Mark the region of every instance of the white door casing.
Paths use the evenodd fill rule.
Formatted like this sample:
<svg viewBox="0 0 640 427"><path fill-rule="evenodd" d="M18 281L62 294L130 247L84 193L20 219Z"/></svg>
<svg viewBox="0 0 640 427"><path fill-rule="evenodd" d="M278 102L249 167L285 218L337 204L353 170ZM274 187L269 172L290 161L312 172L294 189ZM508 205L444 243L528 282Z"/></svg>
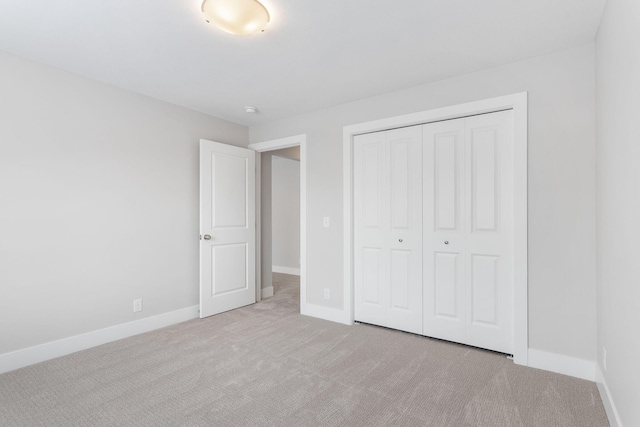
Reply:
<svg viewBox="0 0 640 427"><path fill-rule="evenodd" d="M355 320L417 333L422 331L422 309L421 305L422 291L422 207L420 201L422 189L421 158L421 126L357 136L354 142L354 195L355 228L354 247Z"/></svg>
<svg viewBox="0 0 640 427"><path fill-rule="evenodd" d="M313 309L318 307L307 303L306 274L306 269L307 213L306 205L307 193L306 188L307 178L307 150L306 133L293 136L250 144L249 148L259 153L296 146L300 146L300 310L301 314L319 317L323 317L323 313ZM261 263L259 247L260 227L260 209L257 209L257 258L256 269L258 275L261 268ZM256 186L256 198L259 207L260 193L259 168L259 159L257 172L258 182ZM335 320L329 316L326 320ZM259 277L256 283L260 283Z"/></svg>
<svg viewBox="0 0 640 427"><path fill-rule="evenodd" d="M255 282L255 151L206 140L200 140L200 318L205 317L254 303L256 299Z"/></svg>

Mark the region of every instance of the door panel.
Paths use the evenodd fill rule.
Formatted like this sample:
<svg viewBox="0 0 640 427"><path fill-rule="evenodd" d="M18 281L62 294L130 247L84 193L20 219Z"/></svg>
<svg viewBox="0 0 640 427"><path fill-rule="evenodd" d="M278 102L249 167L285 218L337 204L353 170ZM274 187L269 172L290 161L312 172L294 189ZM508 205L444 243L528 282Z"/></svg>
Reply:
<svg viewBox="0 0 640 427"><path fill-rule="evenodd" d="M417 333L421 332L422 326L421 300L422 296L422 276L421 253L422 249L421 190L421 128L416 127L356 136L354 142L354 266L355 320Z"/></svg>
<svg viewBox="0 0 640 427"><path fill-rule="evenodd" d="M382 228L381 219L382 214L383 184L383 171L384 146L381 141L377 140L362 147L363 152L360 165L363 171L362 187L361 189L363 198L362 202L361 211L363 218L363 226L368 229L374 229L379 230Z"/></svg>
<svg viewBox="0 0 640 427"><path fill-rule="evenodd" d="M385 225L388 220L388 215L385 210L385 198L389 196L384 184L388 167L385 163L388 159L384 133L375 133L358 137L359 143L354 144L354 176L359 177L354 183L354 214L357 219L354 234L354 280L355 318L361 321L374 324L385 324L388 300L387 267L385 263L385 243L387 231Z"/></svg>
<svg viewBox="0 0 640 427"><path fill-rule="evenodd" d="M213 229L228 228L246 228L247 222L247 191L248 159L243 156L236 156L213 152L211 153L213 168L212 179L213 179L211 203L217 199L226 201L223 203L214 203L212 211L214 213L212 221Z"/></svg>
<svg viewBox="0 0 640 427"><path fill-rule="evenodd" d="M378 309L383 309L382 297L384 276L382 254L382 248L363 248L362 253L362 271L363 275L362 286L362 304L371 305Z"/></svg>
<svg viewBox="0 0 640 427"><path fill-rule="evenodd" d="M434 184L435 198L434 202L435 214L435 229L440 231L451 230L457 230L459 222L459 187L460 183L457 174L460 168L457 161L460 155L459 150L455 145L460 145L459 139L461 135L447 133L435 135L433 141L434 149L433 155L435 171Z"/></svg>
<svg viewBox="0 0 640 427"><path fill-rule="evenodd" d="M497 217L499 210L498 202L499 188L497 157L497 150L496 143L498 143L496 129L479 129L471 132L470 150L472 158L471 175L472 207L472 232L485 231L496 231L496 226L500 223Z"/></svg>
<svg viewBox="0 0 640 427"><path fill-rule="evenodd" d="M480 323L486 325L497 325L498 316L496 310L497 306L496 302L497 292L497 269L498 257L492 256L476 255L472 255L471 268L471 319L472 323L476 324Z"/></svg>
<svg viewBox="0 0 640 427"><path fill-rule="evenodd" d="M507 353L512 353L512 253L512 159L511 110L425 125L423 129L424 211L424 322L423 334Z"/></svg>
<svg viewBox="0 0 640 427"><path fill-rule="evenodd" d="M387 241L390 260L389 276L390 292L386 326L414 333L422 333L422 218L422 162L421 125L384 132L390 153L390 203L391 221Z"/></svg>
<svg viewBox="0 0 640 427"><path fill-rule="evenodd" d="M459 319L459 296L460 292L458 289L461 285L458 272L459 254L436 252L435 255L434 284L435 290L433 299L435 316L453 319Z"/></svg>
<svg viewBox="0 0 640 427"><path fill-rule="evenodd" d="M392 141L390 149L391 155L391 167L390 171L391 187L391 228L395 230L402 229L406 230L410 227L411 211L411 198L409 182L411 171L409 153L411 139L405 140Z"/></svg>
<svg viewBox="0 0 640 427"><path fill-rule="evenodd" d="M513 354L513 174L513 148L512 110L466 118L466 147L472 154L468 164L469 188L468 202L473 213L468 221L471 229L467 244L470 264L468 277L471 294L468 306L467 344L507 353Z"/></svg>
<svg viewBox="0 0 640 427"><path fill-rule="evenodd" d="M463 214L464 196L463 170L464 166L464 119L456 119L423 126L423 166L424 258L423 335L460 342L464 342L466 318L466 289L464 279L466 257L465 234L465 224L461 219Z"/></svg>
<svg viewBox="0 0 640 427"><path fill-rule="evenodd" d="M255 303L255 151L210 141L201 140L200 151L200 230L201 234L200 249L200 317L204 317L250 304Z"/></svg>
<svg viewBox="0 0 640 427"><path fill-rule="evenodd" d="M392 250L391 253L391 272L390 276L391 280L391 299L390 306L392 309L409 310L409 301L411 294L410 260L412 253L408 251Z"/></svg>
<svg viewBox="0 0 640 427"><path fill-rule="evenodd" d="M218 245L212 246L212 267L213 271L212 276L217 286L211 288L212 292L212 296L216 296L231 292L245 290L248 286L246 266L247 262L247 245L243 243L242 244L222 245Z"/></svg>

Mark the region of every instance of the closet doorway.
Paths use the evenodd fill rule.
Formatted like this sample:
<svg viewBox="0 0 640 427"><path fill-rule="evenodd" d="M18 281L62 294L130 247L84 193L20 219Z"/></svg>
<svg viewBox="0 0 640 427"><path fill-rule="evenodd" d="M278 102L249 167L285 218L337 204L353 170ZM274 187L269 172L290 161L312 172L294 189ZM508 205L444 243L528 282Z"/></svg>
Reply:
<svg viewBox="0 0 640 427"><path fill-rule="evenodd" d="M354 320L370 323L510 354L513 350L512 320L513 314L513 149L512 110L468 117L355 136L354 144Z"/></svg>
<svg viewBox="0 0 640 427"><path fill-rule="evenodd" d="M351 319L399 329L512 354L516 363L527 365L527 240L526 97L525 93L345 127L345 280L349 289Z"/></svg>

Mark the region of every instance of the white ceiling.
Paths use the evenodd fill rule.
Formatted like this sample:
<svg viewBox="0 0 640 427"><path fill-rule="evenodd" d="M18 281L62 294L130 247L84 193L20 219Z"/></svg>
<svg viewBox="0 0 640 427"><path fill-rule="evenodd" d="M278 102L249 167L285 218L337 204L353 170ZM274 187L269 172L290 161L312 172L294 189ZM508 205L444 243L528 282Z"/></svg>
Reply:
<svg viewBox="0 0 640 427"><path fill-rule="evenodd" d="M272 21L264 33L246 37L229 35L206 23L200 11L201 0L0 0L0 49L156 98L246 125L263 123L338 104L377 95L587 43L594 40L606 0L262 0L272 14ZM248 115L243 106L257 105L260 114Z"/></svg>

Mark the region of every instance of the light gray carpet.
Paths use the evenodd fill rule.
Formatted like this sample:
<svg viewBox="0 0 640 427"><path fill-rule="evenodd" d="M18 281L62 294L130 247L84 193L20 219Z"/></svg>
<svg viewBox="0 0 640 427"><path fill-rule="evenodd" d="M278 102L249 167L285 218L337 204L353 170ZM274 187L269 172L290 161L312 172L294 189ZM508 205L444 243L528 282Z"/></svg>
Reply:
<svg viewBox="0 0 640 427"><path fill-rule="evenodd" d="M299 315L299 287L296 277L274 274L275 296L257 304L202 320L194 320L0 375L0 426L164 426L372 426L395 425L420 426L582 426L608 426L602 403L595 385L587 381L515 365L499 354L372 326L360 325L350 327Z"/></svg>

